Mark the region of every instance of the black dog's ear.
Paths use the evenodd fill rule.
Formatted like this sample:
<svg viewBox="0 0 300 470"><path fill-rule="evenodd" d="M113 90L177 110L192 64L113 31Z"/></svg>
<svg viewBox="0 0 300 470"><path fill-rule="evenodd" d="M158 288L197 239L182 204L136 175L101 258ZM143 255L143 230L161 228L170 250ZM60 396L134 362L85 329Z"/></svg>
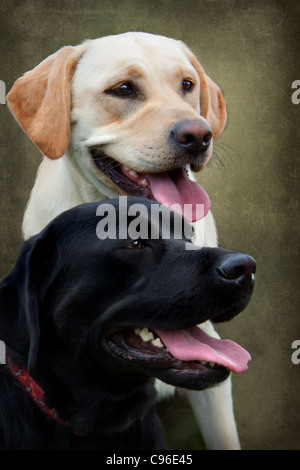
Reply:
<svg viewBox="0 0 300 470"><path fill-rule="evenodd" d="M30 371L35 365L38 351L40 335L40 305L49 287L53 281L59 269L59 257L58 252L53 234L50 228L41 232L41 234L31 238L23 244L16 264L13 270L0 284L0 340L4 341L7 346L27 359L27 367Z"/></svg>

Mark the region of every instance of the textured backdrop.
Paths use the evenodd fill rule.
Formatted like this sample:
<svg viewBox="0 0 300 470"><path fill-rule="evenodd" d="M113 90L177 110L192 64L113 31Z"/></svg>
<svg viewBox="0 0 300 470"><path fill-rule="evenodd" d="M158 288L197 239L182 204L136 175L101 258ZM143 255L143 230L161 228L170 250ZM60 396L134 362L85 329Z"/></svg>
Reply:
<svg viewBox="0 0 300 470"><path fill-rule="evenodd" d="M215 155L209 166L199 175L199 179L210 194L221 246L248 252L257 259L257 284L252 302L243 314L226 324L217 327L223 336L236 340L252 353L253 360L247 373L233 378L235 409L242 445L246 449L300 449L300 365L291 363L292 342L300 337L299 298L299 198L300 106L291 102L291 83L300 78L300 3L296 1L248 0L159 0L94 0L76 1L2 0L0 5L1 35L0 79L5 81L7 92L17 78L63 45L76 44L86 39L133 30L140 30L182 39L196 54L210 76L221 86L228 104L229 121L225 132L215 147ZM0 214L0 274L2 278L13 267L21 238L22 216L40 159L39 153L15 122L5 104L0 104ZM174 448L201 448L201 442L185 399L179 395L175 401L165 404L160 410L166 428L168 445Z"/></svg>

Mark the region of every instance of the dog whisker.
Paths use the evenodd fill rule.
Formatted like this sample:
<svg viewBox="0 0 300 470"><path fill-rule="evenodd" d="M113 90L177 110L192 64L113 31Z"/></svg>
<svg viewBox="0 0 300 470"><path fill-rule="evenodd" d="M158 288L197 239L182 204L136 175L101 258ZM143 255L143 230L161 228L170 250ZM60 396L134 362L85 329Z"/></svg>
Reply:
<svg viewBox="0 0 300 470"><path fill-rule="evenodd" d="M223 142L221 143L220 141L220 145L222 145L224 147L228 147L228 149L232 151L240 158L242 158L241 154L236 150L232 147L230 145L226 144Z"/></svg>
<svg viewBox="0 0 300 470"><path fill-rule="evenodd" d="M230 159L231 161L233 156L233 155L239 158L240 159L242 158L241 154L239 152L229 145L222 142L217 142L216 144L220 151L220 147L226 154Z"/></svg>
<svg viewBox="0 0 300 470"><path fill-rule="evenodd" d="M179 319L175 317L179 314L177 313L182 313L182 306L179 307L179 306L173 303L171 305L171 303L166 305L157 312L152 316L149 322L150 324L162 316L166 316L172 325L174 326L173 319L177 320Z"/></svg>
<svg viewBox="0 0 300 470"><path fill-rule="evenodd" d="M79 345L77 349L73 364L72 371L73 369L73 373L75 373L75 369L77 360L79 355L80 350L83 344L83 340L82 340Z"/></svg>
<svg viewBox="0 0 300 470"><path fill-rule="evenodd" d="M217 158L213 160L216 164L222 166L224 169L225 165L223 159L224 159L223 155L219 153L221 152L218 151L217 153L214 149L214 157L215 157Z"/></svg>
<svg viewBox="0 0 300 470"><path fill-rule="evenodd" d="M220 152L222 152L222 157L224 160L229 158L230 162L232 162L232 156L227 149L221 146L220 147L218 150Z"/></svg>

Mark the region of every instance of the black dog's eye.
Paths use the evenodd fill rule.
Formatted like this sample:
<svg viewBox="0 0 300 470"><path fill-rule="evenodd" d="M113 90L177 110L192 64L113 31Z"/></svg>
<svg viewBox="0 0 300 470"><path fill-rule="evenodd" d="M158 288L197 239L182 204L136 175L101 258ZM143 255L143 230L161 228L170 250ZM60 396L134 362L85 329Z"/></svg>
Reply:
<svg viewBox="0 0 300 470"><path fill-rule="evenodd" d="M132 241L130 245L128 245L128 248L139 249L144 248L145 246L145 242L143 240L139 239Z"/></svg>
<svg viewBox="0 0 300 470"><path fill-rule="evenodd" d="M194 84L192 81L188 80L183 80L182 83L182 88L184 92L189 91L193 90Z"/></svg>
<svg viewBox="0 0 300 470"><path fill-rule="evenodd" d="M107 91L108 93L116 95L120 97L124 97L131 96L135 94L135 90L133 86L130 82L125 82Z"/></svg>

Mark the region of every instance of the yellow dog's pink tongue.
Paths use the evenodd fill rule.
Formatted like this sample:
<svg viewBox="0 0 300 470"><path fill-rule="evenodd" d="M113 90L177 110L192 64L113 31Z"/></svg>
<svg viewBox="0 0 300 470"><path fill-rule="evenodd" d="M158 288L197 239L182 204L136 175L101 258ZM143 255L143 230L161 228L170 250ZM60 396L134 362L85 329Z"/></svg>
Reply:
<svg viewBox="0 0 300 470"><path fill-rule="evenodd" d="M182 215L190 222L194 222L204 217L208 212L210 208L210 198L204 189L197 183L190 180L186 175L183 169L172 171L145 175L150 184L151 190L155 199L157 201L170 207L176 204L180 206Z"/></svg>
<svg viewBox="0 0 300 470"><path fill-rule="evenodd" d="M243 348L236 343L230 340L224 340L211 337L196 326L188 329L172 331L154 330L172 355L176 358L183 361L200 361L213 362L223 366L236 373L244 372L248 367L248 363L251 359L250 354Z"/></svg>

